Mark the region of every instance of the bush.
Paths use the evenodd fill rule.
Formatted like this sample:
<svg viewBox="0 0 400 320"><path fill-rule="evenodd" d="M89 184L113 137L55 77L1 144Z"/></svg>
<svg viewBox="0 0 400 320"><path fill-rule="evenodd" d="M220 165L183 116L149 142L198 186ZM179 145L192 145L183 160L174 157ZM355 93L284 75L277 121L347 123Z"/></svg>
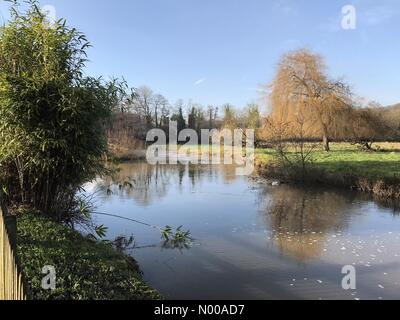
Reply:
<svg viewBox="0 0 400 320"><path fill-rule="evenodd" d="M108 82L84 76L83 71L86 60L86 50L89 46L85 36L74 29L67 27L63 20L50 24L38 8L36 1L32 0L28 11L21 13L16 3L11 10L11 20L0 32L0 182L7 187L11 200L54 215L61 219L74 199L76 192L82 184L106 172L102 159L107 150L104 128L111 114L111 109L116 103L118 89L115 81Z"/></svg>

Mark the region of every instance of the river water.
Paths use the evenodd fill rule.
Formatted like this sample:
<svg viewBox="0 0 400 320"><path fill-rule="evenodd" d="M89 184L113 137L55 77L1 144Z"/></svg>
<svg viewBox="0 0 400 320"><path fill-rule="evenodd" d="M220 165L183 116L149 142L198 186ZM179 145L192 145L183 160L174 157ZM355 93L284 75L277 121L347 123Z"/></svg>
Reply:
<svg viewBox="0 0 400 320"><path fill-rule="evenodd" d="M173 249L164 246L157 230L122 219L101 215L94 215L94 222L108 226L107 238L112 240L119 236L135 236L135 247L128 250L140 265L145 281L169 298L176 299L393 299L400 299L400 212L389 206L375 202L370 198L360 194L329 189L304 188L285 185L272 187L256 180L235 175L235 168L231 166L169 165L152 166L142 162L121 164L117 181L129 181L133 185L121 188L110 181L98 181L85 187L90 192L96 192L97 211L117 215L163 227L167 225L189 229L194 240L189 248ZM354 266L356 289L343 290L342 281L345 276L341 271L344 266Z"/></svg>

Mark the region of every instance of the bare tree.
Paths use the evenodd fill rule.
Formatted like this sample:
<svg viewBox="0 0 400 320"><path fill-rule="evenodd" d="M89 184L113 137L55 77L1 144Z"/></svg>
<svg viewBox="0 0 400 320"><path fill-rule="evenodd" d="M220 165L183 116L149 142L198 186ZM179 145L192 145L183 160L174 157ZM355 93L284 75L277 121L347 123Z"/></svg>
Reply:
<svg viewBox="0 0 400 320"><path fill-rule="evenodd" d="M209 121L208 128L211 129L215 128L216 126L216 122L218 115L218 107L215 107L211 105L209 105L207 109L208 121Z"/></svg>
<svg viewBox="0 0 400 320"><path fill-rule="evenodd" d="M149 128L152 126L152 122L154 111L154 95L152 90L149 87L143 86L136 89L132 101L133 112L144 118L147 128Z"/></svg>
<svg viewBox="0 0 400 320"><path fill-rule="evenodd" d="M166 99L166 103L161 104L160 115L160 120L159 127L167 127L169 123L170 115L170 108L171 108L170 104Z"/></svg>
<svg viewBox="0 0 400 320"><path fill-rule="evenodd" d="M316 145L312 143L307 143L304 133L308 131L306 117L300 111L296 116L294 120L289 123L287 120L268 117L266 121L272 139L270 140L275 151L274 155L279 165L274 169L280 171L279 176L285 176L291 179L305 181L305 179L313 162L313 155ZM290 140L287 139L288 135L290 131Z"/></svg>
<svg viewBox="0 0 400 320"><path fill-rule="evenodd" d="M153 98L153 102L154 116L155 126L158 127L160 126L160 118L159 114L161 113L161 114L165 113L166 109L167 109L169 104L167 99L162 95L160 94L156 94Z"/></svg>
<svg viewBox="0 0 400 320"><path fill-rule="evenodd" d="M169 102L163 95L159 94L155 94L148 86L142 86L138 88L133 90L131 101L131 106L132 112L138 115L145 121L147 129L148 129L154 126L159 127L163 121L164 123L169 115Z"/></svg>

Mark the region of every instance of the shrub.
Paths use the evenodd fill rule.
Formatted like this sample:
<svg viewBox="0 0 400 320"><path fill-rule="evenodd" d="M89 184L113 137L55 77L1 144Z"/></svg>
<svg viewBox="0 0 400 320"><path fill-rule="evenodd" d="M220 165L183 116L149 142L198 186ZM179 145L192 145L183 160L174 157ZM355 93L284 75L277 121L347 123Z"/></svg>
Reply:
<svg viewBox="0 0 400 320"><path fill-rule="evenodd" d="M74 199L76 192L82 184L105 172L102 156L107 152L107 145L104 132L104 125L109 118L117 97L117 85L115 81L105 82L101 79L84 76L83 70L86 62L86 50L89 46L85 36L73 28L69 28L63 19L50 24L38 8L36 1L31 0L29 9L22 13L17 4L12 5L10 22L0 30L0 180L7 188L12 201L55 215L59 218L65 213Z"/></svg>

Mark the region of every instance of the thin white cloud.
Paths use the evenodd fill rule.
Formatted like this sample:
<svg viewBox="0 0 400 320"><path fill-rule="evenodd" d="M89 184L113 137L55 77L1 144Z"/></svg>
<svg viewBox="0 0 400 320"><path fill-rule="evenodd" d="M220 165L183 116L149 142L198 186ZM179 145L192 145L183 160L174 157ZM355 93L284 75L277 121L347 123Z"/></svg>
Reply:
<svg viewBox="0 0 400 320"><path fill-rule="evenodd" d="M198 80L193 84L196 86L197 86L205 82L206 80L206 78L202 78Z"/></svg>

